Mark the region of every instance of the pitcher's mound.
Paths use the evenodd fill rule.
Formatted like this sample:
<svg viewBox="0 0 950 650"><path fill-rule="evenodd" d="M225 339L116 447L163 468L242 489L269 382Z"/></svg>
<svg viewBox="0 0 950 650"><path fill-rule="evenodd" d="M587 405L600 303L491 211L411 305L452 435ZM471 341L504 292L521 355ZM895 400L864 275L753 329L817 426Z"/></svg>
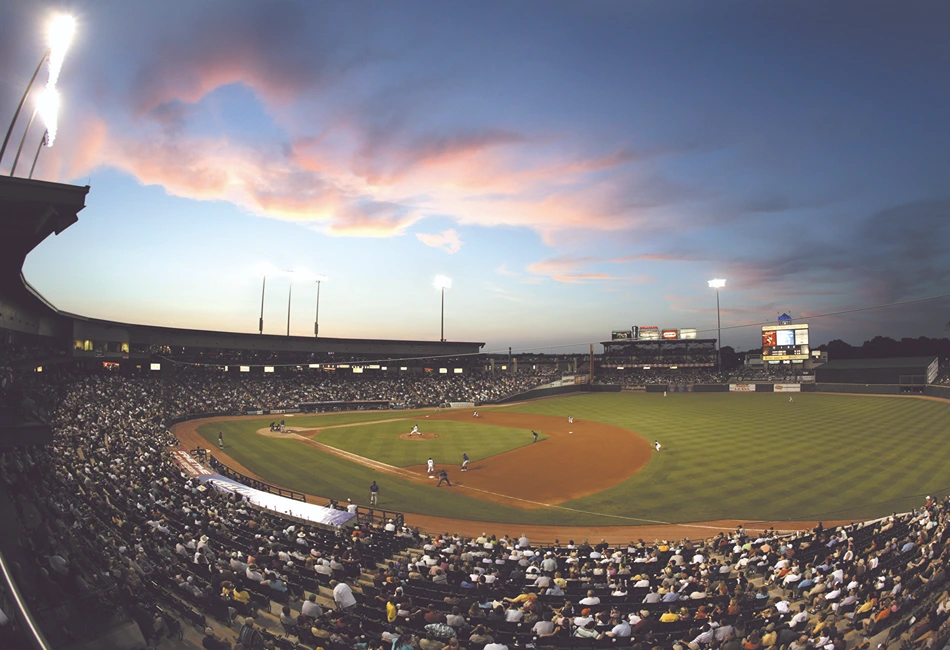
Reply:
<svg viewBox="0 0 950 650"><path fill-rule="evenodd" d="M399 434L399 438L405 440L421 440L434 439L439 437L439 435L434 433L420 432L421 433L411 434L407 432Z"/></svg>

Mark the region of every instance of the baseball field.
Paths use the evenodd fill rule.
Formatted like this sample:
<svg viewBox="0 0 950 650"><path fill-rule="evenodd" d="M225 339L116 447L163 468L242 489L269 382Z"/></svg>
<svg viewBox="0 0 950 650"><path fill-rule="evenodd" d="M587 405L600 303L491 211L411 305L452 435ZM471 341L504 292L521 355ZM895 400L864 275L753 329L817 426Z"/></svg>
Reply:
<svg viewBox="0 0 950 650"><path fill-rule="evenodd" d="M633 526L721 520L766 521L857 520L915 508L926 494L942 496L950 491L950 403L932 399L802 393L790 398L782 394L625 394L597 393L534 401L501 408L480 407L477 420L470 410L384 411L341 414L283 416L289 433L270 433L268 427L274 415L186 422L175 429L184 444L208 446L229 465L272 483L312 495L316 502L329 498L366 504L371 480L380 483L380 507L411 513L471 521L558 526ZM453 486L437 488L424 466L428 458L447 470ZM460 472L463 452L471 458L468 472ZM224 434L225 450L217 450L218 431ZM423 435L408 436L414 424ZM536 443L530 430L540 432Z"/></svg>

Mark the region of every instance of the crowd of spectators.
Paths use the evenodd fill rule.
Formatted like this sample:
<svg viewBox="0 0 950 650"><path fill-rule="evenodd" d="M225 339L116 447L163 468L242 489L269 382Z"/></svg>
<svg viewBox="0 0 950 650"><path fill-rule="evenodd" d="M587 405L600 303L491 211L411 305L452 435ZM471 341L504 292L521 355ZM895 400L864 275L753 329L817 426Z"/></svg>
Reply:
<svg viewBox="0 0 950 650"><path fill-rule="evenodd" d="M704 542L634 542L620 546L571 542L546 546L532 545L527 538L433 536L403 564L396 563L374 575L374 589L367 591L392 622L404 625L394 633L413 637L409 645L423 649L453 647L494 650L514 644L569 647L575 638L598 640L606 647L622 643L638 648L753 650L769 648L792 650L842 650L856 646L867 647L871 638L901 640L905 647L942 648L950 641L950 602L945 575L950 556L947 544L948 500L939 503L928 498L923 509L871 523L779 535L773 530L753 534L742 527Z"/></svg>
<svg viewBox="0 0 950 650"><path fill-rule="evenodd" d="M610 369L597 371L594 378L594 383L599 384L633 386L654 385L685 385L708 384L721 384L728 380L726 376L711 370L642 370L626 369L622 370Z"/></svg>
<svg viewBox="0 0 950 650"><path fill-rule="evenodd" d="M387 531L367 524L341 533L327 532L254 509L236 497L212 491L185 477L169 453L177 442L161 423L182 407L165 410L178 393L167 394L162 383L96 376L50 388L58 407L52 415L55 439L49 446L5 452L0 458L0 481L14 503L22 534L18 542L30 561L15 566L15 577L34 612L57 612L52 619L44 619L44 631L55 644L76 639L80 629L122 612L137 622L148 640L169 633L170 620L160 607L179 603L192 622L210 614L227 623L240 614L251 626L257 610L269 611L272 602L285 603L318 592L321 584L354 582L364 564L373 565L414 541L410 531ZM334 647L347 647L361 633L358 619L340 621L338 610L294 619L295 632L308 638L342 639Z"/></svg>

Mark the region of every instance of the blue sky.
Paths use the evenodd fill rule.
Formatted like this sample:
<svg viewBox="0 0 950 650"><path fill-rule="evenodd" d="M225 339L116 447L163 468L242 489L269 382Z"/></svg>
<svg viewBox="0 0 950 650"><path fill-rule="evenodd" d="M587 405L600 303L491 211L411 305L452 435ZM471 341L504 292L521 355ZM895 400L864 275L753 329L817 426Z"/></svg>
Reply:
<svg viewBox="0 0 950 650"><path fill-rule="evenodd" d="M487 341L489 350L584 344L631 325L713 328L717 313L708 278L727 278L722 297L723 326L763 322L786 310L796 317L944 294L950 264L948 86L950 47L944 33L950 12L946 3L652 2L298 2L15 2L5 4L0 25L0 106L11 114L44 48L43 23L57 9L75 14L79 27L60 79L62 107L58 142L40 157L36 178L92 185L80 222L37 248L27 259L24 274L51 302L68 311L117 320L236 331L257 331L262 268L299 269L330 276L321 291L320 326L322 336L438 339L440 302L431 281L439 273L454 279L446 295L446 338ZM943 334L950 307L946 300L813 321L813 341ZM292 333L312 334L316 284L299 274L294 282ZM288 277L270 277L265 307L265 331L285 332ZM724 345L754 347L755 327L724 332Z"/></svg>

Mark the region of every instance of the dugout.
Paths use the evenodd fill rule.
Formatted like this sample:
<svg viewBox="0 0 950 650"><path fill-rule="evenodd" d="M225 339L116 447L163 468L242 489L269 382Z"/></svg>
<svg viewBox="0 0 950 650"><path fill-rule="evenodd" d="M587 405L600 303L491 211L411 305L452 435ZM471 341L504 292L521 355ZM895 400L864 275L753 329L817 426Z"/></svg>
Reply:
<svg viewBox="0 0 950 650"><path fill-rule="evenodd" d="M816 367L816 383L847 384L883 384L913 386L922 386L933 382L938 372L938 357L902 357L899 358L834 360Z"/></svg>

